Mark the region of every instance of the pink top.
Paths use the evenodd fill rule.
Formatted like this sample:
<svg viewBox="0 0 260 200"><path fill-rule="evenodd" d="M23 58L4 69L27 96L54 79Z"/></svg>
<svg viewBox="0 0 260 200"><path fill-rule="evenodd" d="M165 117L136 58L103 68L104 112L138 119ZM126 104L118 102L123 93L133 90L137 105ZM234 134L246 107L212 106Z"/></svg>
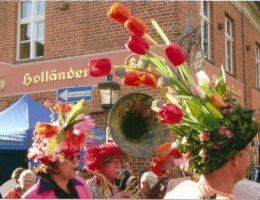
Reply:
<svg viewBox="0 0 260 200"><path fill-rule="evenodd" d="M57 199L58 197L56 196L52 186L47 182L45 182L43 186L43 184L39 184L42 182L40 181L22 195L22 199ZM76 177L72 179L72 180L74 187L77 192L80 199L90 199L92 198L88 188L84 179L79 177Z"/></svg>

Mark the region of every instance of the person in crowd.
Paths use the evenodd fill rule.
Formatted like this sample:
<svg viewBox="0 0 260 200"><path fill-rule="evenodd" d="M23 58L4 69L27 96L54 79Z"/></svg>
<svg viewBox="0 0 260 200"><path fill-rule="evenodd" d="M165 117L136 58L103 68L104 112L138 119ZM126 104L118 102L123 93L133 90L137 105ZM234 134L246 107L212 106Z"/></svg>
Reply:
<svg viewBox="0 0 260 200"><path fill-rule="evenodd" d="M147 199L149 196L151 192L151 190L157 182L158 180L157 174L156 176L153 172L149 171L146 171L148 172L143 173L140 180L141 195L142 199Z"/></svg>
<svg viewBox="0 0 260 200"><path fill-rule="evenodd" d="M25 170L23 170L25 168L23 168L19 170L15 170L19 172L16 173L19 173L22 169L23 171L22 172L19 177L18 182L19 187L17 187L11 191L6 194L3 198L6 199L20 199L23 194L24 193L30 188L34 185L35 181L35 177L34 173L30 170L29 169ZM17 176L14 177L17 178Z"/></svg>
<svg viewBox="0 0 260 200"><path fill-rule="evenodd" d="M12 174L11 177L15 182L18 186L19 184L19 180L18 182L21 173L25 170L27 169L23 167L19 167L15 169Z"/></svg>
<svg viewBox="0 0 260 200"><path fill-rule="evenodd" d="M128 159L128 155L123 152L117 145L113 144L103 144L99 146L91 146L87 148L85 158L85 162L86 168L94 173L93 179L87 180L87 184L90 189L93 198L96 199L124 198L131 198L125 191L120 191L118 187L115 184L115 180L119 178L121 174L122 170L122 159Z"/></svg>
<svg viewBox="0 0 260 200"><path fill-rule="evenodd" d="M60 198L64 199L68 198L77 199L79 198L84 199L90 199L92 198L84 179L80 177L76 177L76 170L80 160L80 150L85 146L88 129L94 127L90 116L82 114L86 111L83 107L83 101L79 101L72 109L69 105L58 102L54 107L59 114L58 121L52 124L42 123L38 122L35 128L32 147L29 149L28 156L31 160L39 161L40 165L36 166L35 170L35 174L40 177L39 181L33 187L23 194L22 198L29 199L55 199ZM70 112L66 115L66 119L63 115L64 112Z"/></svg>
<svg viewBox="0 0 260 200"><path fill-rule="evenodd" d="M18 180L19 180L20 175L25 169L26 171L26 169L22 167L17 167L19 168L16 168L13 172L11 176L12 179L16 184L15 188L13 189L4 196L6 198L20 198L21 196L21 188Z"/></svg>
<svg viewBox="0 0 260 200"><path fill-rule="evenodd" d="M159 181L155 184L149 196L149 198L158 199L160 199L164 197L168 188L168 181L171 179L182 177L183 175L182 171L180 169L181 159L182 155L177 148L172 148L171 143L164 143L157 148L155 153L155 157L152 161L150 167L151 167L151 171L155 173L156 175L160 177Z"/></svg>
<svg viewBox="0 0 260 200"><path fill-rule="evenodd" d="M115 180L115 184L119 187L120 190L124 190L131 185L134 181L138 181L136 176L132 175L132 170L129 162L128 159L124 159L123 157L122 162L122 172L120 174L120 178Z"/></svg>

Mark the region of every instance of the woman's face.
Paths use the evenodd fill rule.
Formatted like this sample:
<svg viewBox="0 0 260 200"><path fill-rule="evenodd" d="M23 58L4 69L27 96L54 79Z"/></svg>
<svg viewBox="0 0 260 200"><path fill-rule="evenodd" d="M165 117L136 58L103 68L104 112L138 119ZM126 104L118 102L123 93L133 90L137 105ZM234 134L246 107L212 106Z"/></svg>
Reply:
<svg viewBox="0 0 260 200"><path fill-rule="evenodd" d="M167 177L167 178L171 179L172 178L176 178L177 174L176 176L176 173L174 169L175 165L175 157L174 155L170 155L161 165L161 170L165 172Z"/></svg>
<svg viewBox="0 0 260 200"><path fill-rule="evenodd" d="M35 181L34 176L30 175L25 175L22 180L21 184L21 188L25 190L27 190L33 186Z"/></svg>
<svg viewBox="0 0 260 200"><path fill-rule="evenodd" d="M76 168L79 163L80 159L80 154L78 153L76 153L69 156L68 157L66 161L62 163L57 163L57 171L58 175L64 179L69 180L75 177L76 175Z"/></svg>

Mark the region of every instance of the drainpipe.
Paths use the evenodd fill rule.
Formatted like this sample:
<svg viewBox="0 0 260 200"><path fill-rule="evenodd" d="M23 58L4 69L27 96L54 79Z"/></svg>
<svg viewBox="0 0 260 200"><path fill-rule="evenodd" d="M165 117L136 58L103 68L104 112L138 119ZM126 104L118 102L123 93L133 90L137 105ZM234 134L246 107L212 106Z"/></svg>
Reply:
<svg viewBox="0 0 260 200"><path fill-rule="evenodd" d="M242 30L242 53L243 57L242 55L243 62L242 60L243 74L244 90L244 94L245 108L247 108L248 107L247 102L248 102L247 99L246 81L246 76L245 72L246 74L245 65L245 47L244 49L245 45L244 30L244 17L243 10L241 14L242 20L241 19L242 23L242 26L241 24Z"/></svg>

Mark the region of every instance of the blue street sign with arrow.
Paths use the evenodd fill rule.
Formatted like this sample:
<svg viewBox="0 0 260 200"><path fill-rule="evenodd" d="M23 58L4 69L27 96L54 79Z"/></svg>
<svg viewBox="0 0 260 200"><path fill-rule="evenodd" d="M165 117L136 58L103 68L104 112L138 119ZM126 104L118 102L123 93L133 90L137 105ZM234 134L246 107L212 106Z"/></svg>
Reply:
<svg viewBox="0 0 260 200"><path fill-rule="evenodd" d="M83 87L65 88L58 89L58 93L57 98L58 96L58 101L65 102L76 102L82 99L84 99L86 101L91 101L92 99L92 86L85 86Z"/></svg>

